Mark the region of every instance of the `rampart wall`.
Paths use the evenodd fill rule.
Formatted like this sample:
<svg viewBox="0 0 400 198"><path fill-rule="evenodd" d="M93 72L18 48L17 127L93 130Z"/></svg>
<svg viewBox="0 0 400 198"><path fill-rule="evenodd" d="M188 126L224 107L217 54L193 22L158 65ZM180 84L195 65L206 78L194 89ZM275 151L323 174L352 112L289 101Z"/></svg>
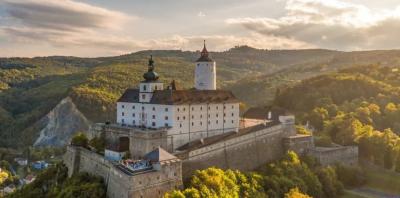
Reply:
<svg viewBox="0 0 400 198"><path fill-rule="evenodd" d="M266 163L280 158L285 153L285 149L282 142L284 138L295 134L294 125L289 125L281 124L274 126L250 133L225 140L190 151L184 154L176 154L181 158L183 158L183 177L188 178L195 170L204 169L211 166L215 166L224 169L238 169L242 171L248 171L253 170Z"/></svg>

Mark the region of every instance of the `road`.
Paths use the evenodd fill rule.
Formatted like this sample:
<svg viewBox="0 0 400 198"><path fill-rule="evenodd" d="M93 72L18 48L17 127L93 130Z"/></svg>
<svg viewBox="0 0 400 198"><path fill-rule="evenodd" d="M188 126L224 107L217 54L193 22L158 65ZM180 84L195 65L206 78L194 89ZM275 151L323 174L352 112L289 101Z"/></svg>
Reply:
<svg viewBox="0 0 400 198"><path fill-rule="evenodd" d="M355 194L363 196L369 198L400 198L400 195L396 195L383 192L368 188L362 187L360 188L358 188L350 190L349 191L354 193Z"/></svg>

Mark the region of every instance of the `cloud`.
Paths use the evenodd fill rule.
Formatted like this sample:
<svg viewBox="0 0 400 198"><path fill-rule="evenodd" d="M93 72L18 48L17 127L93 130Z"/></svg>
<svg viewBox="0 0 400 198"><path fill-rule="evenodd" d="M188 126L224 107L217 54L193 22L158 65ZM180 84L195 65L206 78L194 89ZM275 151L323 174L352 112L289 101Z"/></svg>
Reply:
<svg viewBox="0 0 400 198"><path fill-rule="evenodd" d="M204 13L201 11L200 11L197 16L200 17L205 17L206 16L205 13Z"/></svg>
<svg viewBox="0 0 400 198"><path fill-rule="evenodd" d="M10 18L23 26L34 28L69 31L80 31L93 28L118 28L120 24L129 19L127 15L119 12L113 11L83 3L76 2L71 0L59 0L55 1L51 0L36 0L14 1L6 0L3 4L4 9Z"/></svg>
<svg viewBox="0 0 400 198"><path fill-rule="evenodd" d="M285 8L286 12L285 16L277 19L271 18L231 18L226 20L226 24L241 26L252 32L256 32L263 35L288 38L324 48L341 49L349 50L358 49L371 49L394 48L400 47L400 42L395 35L400 35L400 18L399 14L400 8L392 10L372 10L365 6L357 4L348 3L337 0L287 0Z"/></svg>

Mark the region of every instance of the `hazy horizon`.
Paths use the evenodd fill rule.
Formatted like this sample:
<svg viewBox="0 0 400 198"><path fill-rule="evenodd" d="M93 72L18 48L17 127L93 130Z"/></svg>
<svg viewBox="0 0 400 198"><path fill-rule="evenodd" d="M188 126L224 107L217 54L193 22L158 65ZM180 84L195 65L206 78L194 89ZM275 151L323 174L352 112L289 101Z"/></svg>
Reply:
<svg viewBox="0 0 400 198"><path fill-rule="evenodd" d="M344 51L355 51L391 49L400 49L400 40L396 38L400 33L400 2L393 0L382 1L342 0L278 0L268 1L264 0L244 1L237 0L171 1L154 0L149 2L122 0L117 3L104 0L65 0L61 1L41 0L0 0L0 57L9 57L64 56L95 57L121 55L144 50L172 50L195 51L201 49L203 40L207 40L207 45L210 51L224 51L236 46L246 45L260 49L326 49Z"/></svg>

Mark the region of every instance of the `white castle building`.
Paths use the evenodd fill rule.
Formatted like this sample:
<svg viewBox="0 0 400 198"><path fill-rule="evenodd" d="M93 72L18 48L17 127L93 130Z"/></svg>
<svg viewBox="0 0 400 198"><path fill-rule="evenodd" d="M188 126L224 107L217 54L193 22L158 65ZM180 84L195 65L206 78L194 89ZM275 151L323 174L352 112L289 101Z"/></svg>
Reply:
<svg viewBox="0 0 400 198"><path fill-rule="evenodd" d="M195 81L194 88L185 90L177 90L174 80L167 88L159 79L159 75L155 71L155 64L151 56L148 66L148 71L143 75L144 79L139 85L139 89L127 89L117 103L117 123L123 126L148 129L163 129L167 130L167 137L174 150L180 146L192 141L221 134L227 132L238 131L240 119L239 114L239 102L236 98L230 91L216 89L216 63L211 59L204 43L204 47L199 58L195 64Z"/></svg>

